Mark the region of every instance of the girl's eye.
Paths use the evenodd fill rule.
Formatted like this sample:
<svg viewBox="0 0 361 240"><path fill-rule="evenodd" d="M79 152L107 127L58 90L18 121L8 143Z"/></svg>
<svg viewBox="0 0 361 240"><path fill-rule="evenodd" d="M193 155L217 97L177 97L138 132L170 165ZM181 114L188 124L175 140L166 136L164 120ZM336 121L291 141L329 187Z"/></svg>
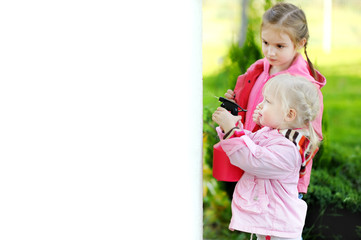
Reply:
<svg viewBox="0 0 361 240"><path fill-rule="evenodd" d="M266 45L268 45L268 42L263 40L263 43Z"/></svg>
<svg viewBox="0 0 361 240"><path fill-rule="evenodd" d="M276 46L281 49L285 47L284 46L279 44Z"/></svg>

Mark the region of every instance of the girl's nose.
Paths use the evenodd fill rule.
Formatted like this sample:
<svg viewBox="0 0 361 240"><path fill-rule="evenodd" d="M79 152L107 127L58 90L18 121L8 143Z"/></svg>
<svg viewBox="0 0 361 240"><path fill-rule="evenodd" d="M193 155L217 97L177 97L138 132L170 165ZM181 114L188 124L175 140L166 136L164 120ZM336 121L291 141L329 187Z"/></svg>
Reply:
<svg viewBox="0 0 361 240"><path fill-rule="evenodd" d="M268 55L270 56L274 56L275 52L272 46L269 46L267 50L268 50Z"/></svg>

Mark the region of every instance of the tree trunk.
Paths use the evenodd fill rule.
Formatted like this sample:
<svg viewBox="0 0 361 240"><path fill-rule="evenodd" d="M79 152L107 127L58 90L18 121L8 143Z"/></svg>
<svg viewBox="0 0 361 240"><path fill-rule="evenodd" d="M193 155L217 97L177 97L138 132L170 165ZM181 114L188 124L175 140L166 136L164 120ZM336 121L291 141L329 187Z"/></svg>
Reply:
<svg viewBox="0 0 361 240"><path fill-rule="evenodd" d="M247 29L248 21L247 12L249 1L250 0L242 0L242 10L241 23L241 27L239 37L239 47L242 47L246 39Z"/></svg>

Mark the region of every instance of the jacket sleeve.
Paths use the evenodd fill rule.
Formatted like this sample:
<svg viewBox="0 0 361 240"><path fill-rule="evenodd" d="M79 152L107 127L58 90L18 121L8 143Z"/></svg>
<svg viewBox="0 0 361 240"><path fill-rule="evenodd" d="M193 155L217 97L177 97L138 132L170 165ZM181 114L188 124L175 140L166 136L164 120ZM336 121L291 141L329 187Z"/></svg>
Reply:
<svg viewBox="0 0 361 240"><path fill-rule="evenodd" d="M233 138L240 137L246 134L250 134L252 132L247 130L246 131L243 127L243 124L240 120L236 125L235 128L230 131L231 132L225 133L223 132L220 127L217 127L216 130L217 133L219 138L222 139L228 139Z"/></svg>
<svg viewBox="0 0 361 240"><path fill-rule="evenodd" d="M282 179L287 177L292 174L298 174L301 162L301 157L296 147L288 140L282 137L272 140L265 146L261 146L257 144L251 139L253 134L245 135L239 138L234 138L221 141L221 146L230 159L230 161L233 165L237 166L247 172L260 178L275 179Z"/></svg>
<svg viewBox="0 0 361 240"><path fill-rule="evenodd" d="M237 81L234 90L236 103L246 110L247 107L250 93L258 77L262 72L263 70L264 60L260 59L250 66L245 74L241 75L237 78ZM245 120L246 112L241 111L243 112L239 112L239 115L242 116L242 122L243 124Z"/></svg>
<svg viewBox="0 0 361 240"><path fill-rule="evenodd" d="M305 193L306 195L310 181L311 169L312 169L313 159L311 159L309 163L306 166L306 173L303 177L299 178L298 187L297 185L298 191L301 193Z"/></svg>

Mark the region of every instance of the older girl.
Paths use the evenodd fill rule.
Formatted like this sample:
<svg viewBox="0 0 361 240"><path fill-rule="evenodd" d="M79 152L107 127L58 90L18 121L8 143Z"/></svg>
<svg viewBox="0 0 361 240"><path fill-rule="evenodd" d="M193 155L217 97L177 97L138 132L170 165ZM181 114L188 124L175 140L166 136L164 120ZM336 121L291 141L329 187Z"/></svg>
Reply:
<svg viewBox="0 0 361 240"><path fill-rule="evenodd" d="M228 99L233 100L243 108L248 109L247 113L241 111L242 120L245 129L253 132L257 130L261 127L256 118L253 118L253 114L257 112L256 106L263 100L262 89L266 82L273 77L285 73L302 76L306 78L317 86L319 94L320 108L319 114L312 123L313 126L319 138L322 139L322 126L323 98L320 90L326 83L326 79L315 69L307 54L307 46L309 38L309 32L306 17L303 11L294 5L287 3L278 3L264 13L261 27L262 49L265 58L257 61L248 69L246 73L238 77L236 85L234 90L228 90L225 95ZM306 193L309 183L312 164L312 159L304 174L300 179L298 187L299 192ZM303 48L307 61L305 61L299 51Z"/></svg>

